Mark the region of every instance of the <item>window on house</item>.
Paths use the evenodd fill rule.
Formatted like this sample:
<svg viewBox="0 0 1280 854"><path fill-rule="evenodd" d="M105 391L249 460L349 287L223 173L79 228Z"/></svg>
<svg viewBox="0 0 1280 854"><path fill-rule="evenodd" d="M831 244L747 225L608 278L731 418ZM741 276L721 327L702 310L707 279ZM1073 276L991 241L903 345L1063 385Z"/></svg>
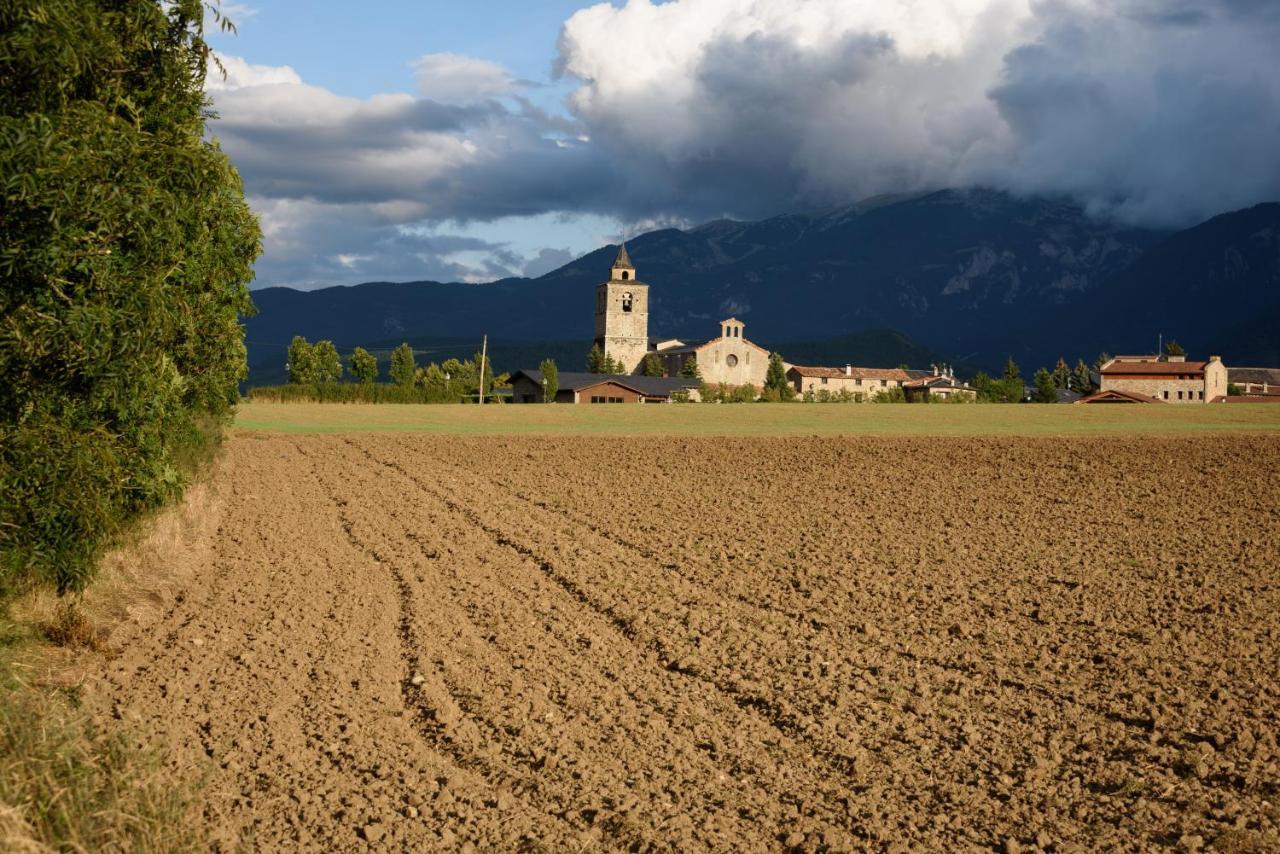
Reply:
<svg viewBox="0 0 1280 854"><path fill-rule="evenodd" d="M858 378L856 379L855 380L855 385L858 386L862 386L863 382L862 378Z"/></svg>
<svg viewBox="0 0 1280 854"><path fill-rule="evenodd" d="M590 400L590 403L594 404L603 403L605 399L601 396L593 395Z"/></svg>
<svg viewBox="0 0 1280 854"><path fill-rule="evenodd" d="M826 377L822 377L820 382L824 385L828 385L828 378Z"/></svg>
<svg viewBox="0 0 1280 854"><path fill-rule="evenodd" d="M864 394L860 393L855 393L855 402L860 403L864 402Z"/></svg>
<svg viewBox="0 0 1280 854"><path fill-rule="evenodd" d="M609 397L608 400L609 403L624 403L624 399L621 397Z"/></svg>
<svg viewBox="0 0 1280 854"><path fill-rule="evenodd" d="M1163 399L1166 399L1165 400L1169 399L1169 394L1168 390L1164 390L1163 393Z"/></svg>
<svg viewBox="0 0 1280 854"><path fill-rule="evenodd" d="M1178 390L1177 395L1177 399L1182 401L1183 397L1183 392Z"/></svg>
<svg viewBox="0 0 1280 854"><path fill-rule="evenodd" d="M883 379L879 381L882 388L887 386L887 381Z"/></svg>
<svg viewBox="0 0 1280 854"><path fill-rule="evenodd" d="M1199 390L1198 395L1198 399L1203 401L1204 397L1204 392Z"/></svg>

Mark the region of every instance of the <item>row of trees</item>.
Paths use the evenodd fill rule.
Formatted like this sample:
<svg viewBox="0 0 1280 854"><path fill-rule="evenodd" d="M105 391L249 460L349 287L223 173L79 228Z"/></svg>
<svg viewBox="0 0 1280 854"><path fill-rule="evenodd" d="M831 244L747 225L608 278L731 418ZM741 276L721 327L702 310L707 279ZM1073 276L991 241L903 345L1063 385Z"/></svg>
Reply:
<svg viewBox="0 0 1280 854"><path fill-rule="evenodd" d="M456 402L479 393L482 386L487 397L495 387L507 386L508 375L494 375L491 362L485 360L483 382L480 369L481 353L470 360L448 359L440 363L431 362L419 367L413 348L407 343L400 344L390 354L388 376L397 393L373 388L379 386L380 366L377 357L363 347L356 347L347 358L345 369L366 390L340 393L328 388L322 392L318 388L340 384L344 377L344 364L334 344L326 339L311 344L304 336L295 336L289 347L287 366L290 385L318 390L301 393L326 399L355 399L402 400L406 402Z"/></svg>

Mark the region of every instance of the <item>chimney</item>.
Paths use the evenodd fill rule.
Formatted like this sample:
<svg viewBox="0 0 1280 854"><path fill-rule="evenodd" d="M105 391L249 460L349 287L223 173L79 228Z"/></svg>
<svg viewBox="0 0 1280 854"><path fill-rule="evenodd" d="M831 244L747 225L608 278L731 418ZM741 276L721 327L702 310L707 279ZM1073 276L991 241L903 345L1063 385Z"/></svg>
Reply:
<svg viewBox="0 0 1280 854"><path fill-rule="evenodd" d="M1212 354L1208 357L1210 362L1221 362L1221 358L1220 355Z"/></svg>
<svg viewBox="0 0 1280 854"><path fill-rule="evenodd" d="M1167 361L1173 363L1179 363L1187 361L1185 355L1167 355Z"/></svg>
<svg viewBox="0 0 1280 854"><path fill-rule="evenodd" d="M851 365L846 364L844 371L846 377L850 377L852 373L852 369Z"/></svg>
<svg viewBox="0 0 1280 854"><path fill-rule="evenodd" d="M932 364L933 374L935 377L939 376L939 365L935 363Z"/></svg>

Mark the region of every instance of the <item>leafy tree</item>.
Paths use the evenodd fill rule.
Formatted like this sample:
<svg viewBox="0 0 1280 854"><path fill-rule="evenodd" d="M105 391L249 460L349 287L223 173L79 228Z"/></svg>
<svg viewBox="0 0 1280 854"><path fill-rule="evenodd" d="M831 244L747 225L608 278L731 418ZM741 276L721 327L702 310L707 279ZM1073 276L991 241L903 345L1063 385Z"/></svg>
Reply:
<svg viewBox="0 0 1280 854"><path fill-rule="evenodd" d="M599 374L606 373L606 358L604 353L599 344L593 344L587 358L586 368L588 373Z"/></svg>
<svg viewBox="0 0 1280 854"><path fill-rule="evenodd" d="M680 377L690 379L702 379L701 374L697 362L696 356L690 354L684 360L679 373Z"/></svg>
<svg viewBox="0 0 1280 854"><path fill-rule="evenodd" d="M650 353L645 356L642 365L642 374L647 377L661 377L665 374L661 358L655 353Z"/></svg>
<svg viewBox="0 0 1280 854"><path fill-rule="evenodd" d="M396 385L407 386L412 385L416 376L416 362L414 353L409 344L405 342L395 348L391 353L389 374L392 380Z"/></svg>
<svg viewBox="0 0 1280 854"><path fill-rule="evenodd" d="M313 350L314 360L315 382L320 383L330 383L337 382L342 376L342 363L338 352L332 341L323 340L316 343Z"/></svg>
<svg viewBox="0 0 1280 854"><path fill-rule="evenodd" d="M782 401L790 400L794 397L795 391L791 384L787 379L784 364L780 354L775 352L770 354L768 367L765 382L765 388L774 391Z"/></svg>
<svg viewBox="0 0 1280 854"><path fill-rule="evenodd" d="M102 547L137 515L179 496L193 464L212 448L238 397L238 382L247 374L240 316L253 312L247 288L262 237L235 170L205 129L207 106L204 86L210 50L204 38L205 3L194 0L8 0L0 5L0 235L0 594L31 583L48 583L63 592L86 585Z"/></svg>
<svg viewBox="0 0 1280 854"><path fill-rule="evenodd" d="M379 371L377 358L362 347L356 347L349 358L349 371L361 384L370 384L376 381Z"/></svg>
<svg viewBox="0 0 1280 854"><path fill-rule="evenodd" d="M540 365L540 372L543 379L543 403L550 403L555 401L558 390L558 368L554 359L546 358Z"/></svg>
<svg viewBox="0 0 1280 854"><path fill-rule="evenodd" d="M287 366L290 384L311 384L316 382L316 365L314 347L303 336L294 336L288 349Z"/></svg>
<svg viewBox="0 0 1280 854"><path fill-rule="evenodd" d="M1171 340L1165 344L1164 353L1165 357L1176 356L1185 356L1187 351L1175 340Z"/></svg>
<svg viewBox="0 0 1280 854"><path fill-rule="evenodd" d="M1021 381L1021 375L1019 367L1011 356L1009 356L1004 369L1003 376L1003 380L1016 380Z"/></svg>
<svg viewBox="0 0 1280 854"><path fill-rule="evenodd" d="M1035 392L1033 396L1034 401L1040 403L1056 403L1058 387L1052 374L1044 368L1039 368L1034 376Z"/></svg>
<svg viewBox="0 0 1280 854"><path fill-rule="evenodd" d="M1066 389L1070 387L1071 383L1072 373L1070 368L1063 358L1060 357L1052 373L1052 379L1054 384L1057 389Z"/></svg>
<svg viewBox="0 0 1280 854"><path fill-rule="evenodd" d="M1018 378L1008 378L997 380L992 378L983 372L979 372L974 378L972 384L977 392L978 399L985 402L1002 403L1016 403L1021 401L1024 392L1022 380Z"/></svg>
<svg viewBox="0 0 1280 854"><path fill-rule="evenodd" d="M1091 375L1089 369L1080 358L1072 372L1071 389L1082 394L1087 394L1093 392L1093 384Z"/></svg>
<svg viewBox="0 0 1280 854"><path fill-rule="evenodd" d="M1234 383L1229 382L1227 386L1227 396L1242 396L1243 393L1239 386Z"/></svg>

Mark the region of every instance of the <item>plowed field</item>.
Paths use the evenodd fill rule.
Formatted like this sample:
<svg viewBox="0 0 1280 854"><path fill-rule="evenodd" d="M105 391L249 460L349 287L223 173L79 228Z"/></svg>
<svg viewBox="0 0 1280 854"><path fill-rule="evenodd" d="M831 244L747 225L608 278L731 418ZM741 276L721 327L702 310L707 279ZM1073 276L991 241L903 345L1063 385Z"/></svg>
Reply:
<svg viewBox="0 0 1280 854"><path fill-rule="evenodd" d="M802 850L879 848L1097 850L1214 844L1258 851L1280 847L1280 444L1273 437L915 438L487 438L398 434L293 436L238 434L218 475L224 508L216 534L189 554L192 581L157 622L124 626L110 639L118 654L85 693L90 706L154 734L183 774L210 770L211 812L264 848L459 848Z"/></svg>

